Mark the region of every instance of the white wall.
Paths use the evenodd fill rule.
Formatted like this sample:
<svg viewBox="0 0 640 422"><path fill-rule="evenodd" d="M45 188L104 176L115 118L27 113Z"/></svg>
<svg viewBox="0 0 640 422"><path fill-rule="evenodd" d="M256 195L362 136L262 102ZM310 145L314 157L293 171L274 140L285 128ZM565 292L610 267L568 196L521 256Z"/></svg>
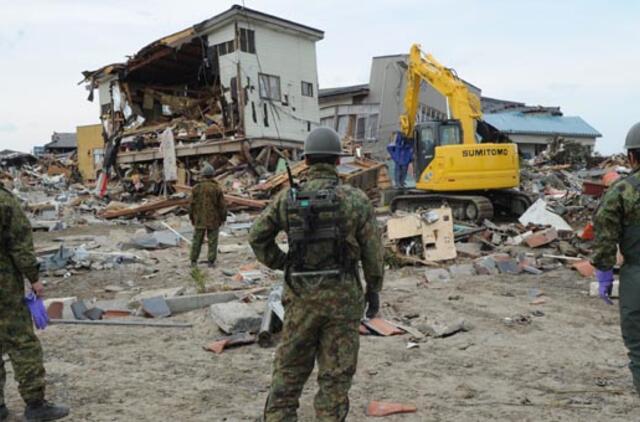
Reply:
<svg viewBox="0 0 640 422"><path fill-rule="evenodd" d="M255 31L256 55L237 50L233 53L220 57L221 84L225 87L229 87L231 78L237 75L237 64L240 60L243 87L248 87L248 100L245 106L244 118L246 137L269 137L303 141L309 130L319 125L318 86L315 41L295 34L278 30L259 23L248 24L244 21L239 23L239 27L249 28ZM260 98L259 90L258 73L280 76L281 96L288 95L288 104L284 105L282 101L268 101ZM208 35L209 46L234 39L234 25L231 23ZM301 81L313 83L313 97L301 96ZM267 109L269 127L265 127L264 119L265 104ZM253 120L252 103L256 111L256 121Z"/></svg>

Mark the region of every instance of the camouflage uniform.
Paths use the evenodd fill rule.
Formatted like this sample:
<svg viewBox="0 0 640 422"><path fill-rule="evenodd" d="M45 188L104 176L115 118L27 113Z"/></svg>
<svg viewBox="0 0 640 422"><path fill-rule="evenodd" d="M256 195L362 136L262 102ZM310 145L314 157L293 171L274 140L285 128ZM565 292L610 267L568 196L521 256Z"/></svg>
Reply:
<svg viewBox="0 0 640 422"><path fill-rule="evenodd" d="M595 267L603 271L612 269L617 260L617 249L619 244L621 254L625 257L620 273L620 309L621 329L624 342L629 352L630 361L629 366L632 373L635 387L640 393L640 170L637 170L629 176L611 186L605 195L595 215L594 224L596 239L592 261Z"/></svg>
<svg viewBox="0 0 640 422"><path fill-rule="evenodd" d="M1 232L0 255L0 405L4 403L4 386L7 378L2 355L7 353L13 366L20 393L25 402L31 403L43 400L45 395L45 372L41 344L34 332L31 318L27 306L23 303L24 293L24 276L32 283L38 282L38 265L34 252L31 227L17 200L7 191L0 186L0 228Z"/></svg>
<svg viewBox="0 0 640 422"><path fill-rule="evenodd" d="M304 385L314 367L314 360L319 361L318 381L319 389L314 402L317 421L344 421L349 409L348 392L356 369L359 344L359 322L363 315L365 305L362 288L354 270L343 276L318 276L302 280L287 278L282 302L286 310L281 343L276 354L270 391L265 408L265 421L295 421L299 399ZM380 292L383 280L383 251L372 205L363 192L348 185L339 185L336 189L340 202L340 215L344 217L346 250L351 262L361 261L368 289L373 292ZM287 199L289 191L281 192L254 223L250 235L250 243L258 259L270 268L286 270L288 263L287 255L276 245L275 238L280 231L287 230ZM315 191L335 186L339 180L335 166L327 164L315 164L310 167L308 182L299 190ZM318 244L310 244L305 256L305 262L313 268L322 268L326 261L335 259L334 251Z"/></svg>
<svg viewBox="0 0 640 422"><path fill-rule="evenodd" d="M219 185L215 180L209 179L205 179L194 187L192 194L192 200L190 210L190 218L195 230L190 256L191 262L197 262L205 236L206 234L208 241L208 263L215 263L217 256L217 249L219 228L226 220L227 210L223 192Z"/></svg>

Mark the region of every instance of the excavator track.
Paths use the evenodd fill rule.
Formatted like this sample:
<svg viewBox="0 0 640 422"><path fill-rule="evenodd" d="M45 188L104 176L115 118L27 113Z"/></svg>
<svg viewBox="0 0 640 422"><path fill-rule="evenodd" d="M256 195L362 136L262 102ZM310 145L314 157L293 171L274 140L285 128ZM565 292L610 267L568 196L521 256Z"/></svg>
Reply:
<svg viewBox="0 0 640 422"><path fill-rule="evenodd" d="M486 197L477 195L460 195L450 194L428 193L421 192L413 194L405 194L397 196L391 201L390 206L391 211L402 210L412 212L421 209L437 208L443 205L448 205L451 209L455 220L462 220L481 221L492 218L494 213L492 202Z"/></svg>
<svg viewBox="0 0 640 422"><path fill-rule="evenodd" d="M495 212L507 215L518 217L528 209L533 202L533 198L522 192L511 189L484 192L474 192L462 195L454 193L426 193L422 191L409 191L394 197L389 204L391 211L402 210L412 212L421 209L437 208L445 204L452 208L454 219L481 222L485 219L492 219Z"/></svg>

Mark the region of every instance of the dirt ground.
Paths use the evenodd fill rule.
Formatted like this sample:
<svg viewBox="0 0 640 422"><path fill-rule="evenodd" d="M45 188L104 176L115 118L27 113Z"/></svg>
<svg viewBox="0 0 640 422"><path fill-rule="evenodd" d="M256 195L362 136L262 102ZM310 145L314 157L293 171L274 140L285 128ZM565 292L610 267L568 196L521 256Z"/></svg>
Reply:
<svg viewBox="0 0 640 422"><path fill-rule="evenodd" d="M445 338L428 337L415 348L406 348L412 336L362 337L358 371L351 392L350 422L368 420L363 409L370 400L399 401L417 406L418 413L386 417L391 421L640 421L639 400L634 396L625 351L619 331L617 306L608 306L587 295L589 281L564 268L544 275L478 276L438 283L424 283L424 268L406 267L386 272L382 314L387 318L399 317L414 328L431 321L464 319L471 329ZM71 421L254 421L261 411L269 385L274 348L265 349L255 345L231 349L218 356L203 350L203 346L220 334L205 309L176 316L170 320L193 322L193 329L116 327L52 326L39 334L44 347L49 398L71 405ZM144 278L154 269L137 266L124 266L108 271L94 271L65 278L47 277L49 297L113 298L115 294L104 292L104 285L117 285L126 289L124 294L161 287L193 286L189 276L187 247L154 251L156 276ZM249 249L219 256L219 268L206 271L211 289L243 288L222 272L255 261ZM53 237L84 234L130 233L135 227L95 226L36 235L37 244L49 242ZM301 402L300 421L313 421L313 395L316 389L315 373L307 384ZM10 373L6 399L14 415L22 413L23 406ZM221 244L246 245L246 237L221 237ZM539 305L529 304L541 292L546 303ZM507 316L517 322L505 323Z"/></svg>

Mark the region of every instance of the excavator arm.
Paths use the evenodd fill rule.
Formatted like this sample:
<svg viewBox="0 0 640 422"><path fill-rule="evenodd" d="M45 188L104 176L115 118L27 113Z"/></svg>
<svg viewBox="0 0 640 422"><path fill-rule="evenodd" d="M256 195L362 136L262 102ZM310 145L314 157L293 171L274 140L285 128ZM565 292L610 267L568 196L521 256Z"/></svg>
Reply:
<svg viewBox="0 0 640 422"><path fill-rule="evenodd" d="M400 126L402 134L408 138L412 138L419 104L421 81L426 81L431 85L447 99L451 117L459 120L462 128L464 144L476 144L476 123L482 116L480 100L476 95L469 91L465 84L452 69L447 68L441 64L430 54L423 54L418 44L413 44L411 48L408 61L407 82L404 100L404 113L400 118Z"/></svg>

